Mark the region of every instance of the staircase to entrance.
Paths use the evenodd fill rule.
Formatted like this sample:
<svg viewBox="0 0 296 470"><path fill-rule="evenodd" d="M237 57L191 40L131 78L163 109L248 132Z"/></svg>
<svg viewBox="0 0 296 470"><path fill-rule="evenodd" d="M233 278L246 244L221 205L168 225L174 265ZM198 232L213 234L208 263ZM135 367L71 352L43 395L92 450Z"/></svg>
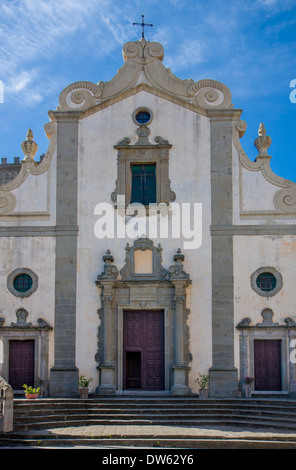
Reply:
<svg viewBox="0 0 296 470"><path fill-rule="evenodd" d="M14 399L14 430L25 430L72 426L101 425L159 425L182 426L243 426L249 428L269 428L296 431L296 401L284 399L210 399L203 400L197 397L147 396L138 397L132 396L106 397L83 399L37 399L33 401L22 399Z"/></svg>
<svg viewBox="0 0 296 470"><path fill-rule="evenodd" d="M58 399L42 398L34 400L14 399L14 429L12 433L0 434L0 446L30 445L57 446L69 445L74 446L109 445L132 446L154 446L156 442L168 447L232 448L242 445L246 448L257 447L272 448L289 446L296 449L296 401L285 398L275 398L201 399L197 396L151 395L132 395L91 397L87 399ZM229 436L233 430L262 434L254 439L249 437L247 442L241 436L240 441ZM109 429L111 435L109 441L102 434ZM90 436L94 429L100 430L101 434ZM210 429L212 438L206 437ZM272 438L271 433L276 433Z"/></svg>

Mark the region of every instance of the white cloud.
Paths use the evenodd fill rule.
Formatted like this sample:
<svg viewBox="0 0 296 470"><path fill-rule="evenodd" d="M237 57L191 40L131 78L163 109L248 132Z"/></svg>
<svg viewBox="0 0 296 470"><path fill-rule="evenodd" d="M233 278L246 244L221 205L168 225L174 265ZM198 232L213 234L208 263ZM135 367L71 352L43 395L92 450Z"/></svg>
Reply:
<svg viewBox="0 0 296 470"><path fill-rule="evenodd" d="M168 57L165 64L168 67L172 69L172 71L182 71L182 70L194 67L204 61L205 48L202 44L200 40L196 39L198 40L185 41L179 44L177 50L173 52L173 54Z"/></svg>
<svg viewBox="0 0 296 470"><path fill-rule="evenodd" d="M259 4L260 4L264 7L272 7L276 5L277 4L277 0L259 0Z"/></svg>
<svg viewBox="0 0 296 470"><path fill-rule="evenodd" d="M271 15L276 14L281 11L286 11L291 9L295 7L295 0L258 0L258 3L254 5L262 8Z"/></svg>
<svg viewBox="0 0 296 470"><path fill-rule="evenodd" d="M2 0L0 4L0 77L6 84L6 93L15 95L31 90L37 103L48 92L47 88L36 82L42 77L43 69L51 58L64 56L69 57L73 52L73 38L77 39L77 34L81 34L81 42L76 45L84 48L84 41L88 40L93 43L97 39L96 53L106 54L127 38L122 22L124 18L120 13L120 5L117 6L110 0Z"/></svg>

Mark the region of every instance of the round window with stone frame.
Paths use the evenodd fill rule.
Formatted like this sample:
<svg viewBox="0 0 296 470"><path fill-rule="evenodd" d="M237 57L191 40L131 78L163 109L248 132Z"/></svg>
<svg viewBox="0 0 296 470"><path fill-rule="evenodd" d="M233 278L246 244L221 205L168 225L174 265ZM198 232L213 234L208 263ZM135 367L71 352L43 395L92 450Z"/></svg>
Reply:
<svg viewBox="0 0 296 470"><path fill-rule="evenodd" d="M7 287L10 292L16 297L23 298L31 296L38 288L38 277L31 269L27 268L17 268L10 273L7 278Z"/></svg>
<svg viewBox="0 0 296 470"><path fill-rule="evenodd" d="M149 108L145 107L140 107L134 110L132 117L135 124L136 124L140 126L145 126L150 124L153 118L153 114L151 110Z"/></svg>
<svg viewBox="0 0 296 470"><path fill-rule="evenodd" d="M256 270L251 276L251 286L254 291L261 296L270 297L276 295L281 289L283 285L282 277L280 273L273 267L262 267Z"/></svg>

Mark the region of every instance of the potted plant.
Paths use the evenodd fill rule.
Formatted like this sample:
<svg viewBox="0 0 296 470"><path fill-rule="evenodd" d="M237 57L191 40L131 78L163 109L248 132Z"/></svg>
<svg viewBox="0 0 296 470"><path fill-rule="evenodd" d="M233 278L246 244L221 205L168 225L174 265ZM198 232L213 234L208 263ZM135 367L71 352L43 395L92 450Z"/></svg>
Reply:
<svg viewBox="0 0 296 470"><path fill-rule="evenodd" d="M207 398L209 393L208 386L209 379L209 375L205 375L201 374L195 381L197 382L200 388L199 389L199 397L202 398Z"/></svg>
<svg viewBox="0 0 296 470"><path fill-rule="evenodd" d="M247 376L246 376L243 381L244 385L243 387L244 397L249 398L251 397L251 386L254 381L254 378Z"/></svg>
<svg viewBox="0 0 296 470"><path fill-rule="evenodd" d="M94 378L87 379L86 377L82 376L80 376L79 379L79 394L80 398L88 398L88 390L89 384L93 379Z"/></svg>
<svg viewBox="0 0 296 470"><path fill-rule="evenodd" d="M25 395L27 399L34 399L38 397L40 390L40 388L35 388L31 386L25 384L22 386L25 390Z"/></svg>

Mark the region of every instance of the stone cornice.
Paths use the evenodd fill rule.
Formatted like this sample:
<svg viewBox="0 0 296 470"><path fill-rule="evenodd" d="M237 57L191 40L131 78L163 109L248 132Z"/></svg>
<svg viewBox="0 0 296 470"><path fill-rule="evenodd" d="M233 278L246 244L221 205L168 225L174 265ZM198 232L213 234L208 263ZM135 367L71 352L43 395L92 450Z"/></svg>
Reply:
<svg viewBox="0 0 296 470"><path fill-rule="evenodd" d="M180 98L173 96L166 92L158 89L147 84L143 83L134 87L115 96L86 110L81 113L80 119L82 119L97 112L109 107L121 101L142 91L145 91L153 95L164 99L172 103L190 110L194 112L208 117L208 112L197 105L190 102L185 101Z"/></svg>
<svg viewBox="0 0 296 470"><path fill-rule="evenodd" d="M78 226L42 226L36 225L38 226L0 226L0 237L44 237L71 236L76 237L78 233Z"/></svg>
<svg viewBox="0 0 296 470"><path fill-rule="evenodd" d="M271 225L257 225L239 225L211 226L211 236L223 236L227 235L240 236L248 236L252 235L254 236L275 235L279 236L288 235L296 235L296 225L285 224Z"/></svg>
<svg viewBox="0 0 296 470"><path fill-rule="evenodd" d="M208 109L207 112L208 116L210 117L211 121L237 121L239 120L242 113L242 109Z"/></svg>

